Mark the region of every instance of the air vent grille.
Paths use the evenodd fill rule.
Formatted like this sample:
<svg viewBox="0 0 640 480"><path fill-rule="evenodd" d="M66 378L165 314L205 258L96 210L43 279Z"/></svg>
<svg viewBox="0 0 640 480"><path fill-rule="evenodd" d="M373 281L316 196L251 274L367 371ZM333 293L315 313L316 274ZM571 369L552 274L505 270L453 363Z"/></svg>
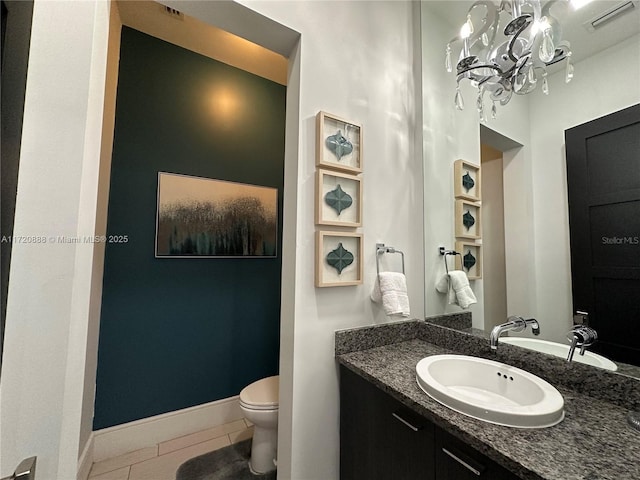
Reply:
<svg viewBox="0 0 640 480"><path fill-rule="evenodd" d="M172 17L173 18L180 20L184 20L184 13L183 13L176 9L166 6L163 5L162 8L163 12Z"/></svg>
<svg viewBox="0 0 640 480"><path fill-rule="evenodd" d="M588 21L583 24L588 31L592 32L621 15L632 10L637 7L635 1L631 0L627 0L612 7Z"/></svg>

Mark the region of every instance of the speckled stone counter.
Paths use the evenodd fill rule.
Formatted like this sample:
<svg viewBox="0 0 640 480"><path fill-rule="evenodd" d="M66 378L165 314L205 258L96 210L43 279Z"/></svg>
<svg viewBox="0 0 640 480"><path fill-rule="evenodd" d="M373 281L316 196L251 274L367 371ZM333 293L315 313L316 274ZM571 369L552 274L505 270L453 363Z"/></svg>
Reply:
<svg viewBox="0 0 640 480"><path fill-rule="evenodd" d="M558 425L542 429L520 429L498 426L462 415L434 401L416 385L415 366L419 360L427 356L444 353L460 353L476 355L481 348L468 338L467 350L464 340L455 344L456 348L441 345L448 342L440 337L447 337L451 333L420 321L414 321L336 332L336 357L339 362L368 380L397 399L524 479L569 480L625 480L640 479L640 433L627 426L626 419L630 404L637 405L638 386L624 387L618 393L628 398L615 403L580 392L550 380L563 395L565 402L565 420ZM521 349L502 348L502 357L495 360L533 370L504 360L508 354L530 356ZM542 372L547 379L557 373L552 364L551 372Z"/></svg>

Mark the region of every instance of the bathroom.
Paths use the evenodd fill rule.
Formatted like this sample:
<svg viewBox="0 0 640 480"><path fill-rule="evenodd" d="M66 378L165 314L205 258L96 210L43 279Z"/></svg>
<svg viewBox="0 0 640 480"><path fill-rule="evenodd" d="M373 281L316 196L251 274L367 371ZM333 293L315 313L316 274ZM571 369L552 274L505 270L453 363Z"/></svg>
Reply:
<svg viewBox="0 0 640 480"><path fill-rule="evenodd" d="M207 2L175 2L171 5L184 13L246 37L288 57L287 106L284 176L283 245L290 247L289 255L283 253L279 372L281 376L278 469L280 478L338 478L338 379L333 349L334 330L388 322L383 312L368 300L375 273L374 244L381 241L402 249L407 257L407 276L412 318L454 311L432 287L444 271L437 247L453 242L451 189L451 163L456 159L479 159L479 127L473 107L459 113L452 108L455 85L442 69L445 46L453 31L424 3L312 3L244 2L226 5ZM2 476L31 451L39 453L39 470L54 478L71 478L91 428L94 383L89 380L95 363L98 309L93 254L53 245L14 249L2 375ZM108 11L102 2L83 2L83 6L40 5L33 26L32 60L42 57L42 71L34 70L34 94L58 95L70 91L81 106L72 124L51 118L51 132L42 133L27 115L42 114L34 104L25 106L25 131L33 132L22 144L30 156L21 158L21 175L29 175L22 191L25 211L16 205L16 234L42 231L44 225L57 235L61 224L72 231L93 231L98 209L90 200L99 191L98 173L89 168L100 150L100 130L90 119L101 118L103 99L99 69L107 54ZM365 239L363 286L316 289L313 282L315 229L312 218L314 195L315 114L322 110L359 121L363 126L365 204L362 229ZM538 222L547 217L555 226L546 231L529 224L520 248L537 255L514 255L516 262L535 262L536 268L508 263L531 276L514 298L514 311L544 319L562 317L568 326L572 315L566 276L555 275L558 265L568 266L566 238L550 235L563 220L553 215L556 203L532 194L540 187L531 184L520 200ZM536 145L552 126L538 119L544 105L525 97L512 100L487 126L525 145ZM548 155L524 147L524 163L545 186L543 192L561 192L562 163L555 163L550 177L533 159ZM607 68L580 76L581 64L577 63L574 84L552 83L548 102L562 102L597 73L624 75L620 68ZM577 124L638 102L637 91L618 89L612 103L573 123ZM477 326L483 324L483 281L475 281L474 290L480 301L470 308ZM75 64L51 64L45 60L53 53L64 59L70 44L75 46ZM37 319L44 314L49 321L11 325L18 311ZM53 21L87 26L83 30L61 29ZM51 85L50 70L61 69L60 83ZM45 426L28 418L48 418L52 413L56 421ZM11 345L37 353L26 360ZM558 157L562 146L545 144ZM10 390L33 400L15 400ZM68 138L69 142L59 146L55 138ZM544 334L557 327L542 324ZM565 279L560 288L548 281ZM51 193L50 184L66 186ZM42 200L44 194L52 195L56 202ZM526 286L539 282L538 293ZM72 154L79 159L76 163L65 160Z"/></svg>

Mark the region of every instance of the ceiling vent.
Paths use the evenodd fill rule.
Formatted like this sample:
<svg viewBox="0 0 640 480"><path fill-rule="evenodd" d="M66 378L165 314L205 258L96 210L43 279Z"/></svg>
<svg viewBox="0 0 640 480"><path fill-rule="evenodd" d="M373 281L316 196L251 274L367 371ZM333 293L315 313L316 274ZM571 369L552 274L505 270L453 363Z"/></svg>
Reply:
<svg viewBox="0 0 640 480"><path fill-rule="evenodd" d="M595 17L583 24L588 31L593 32L621 15L637 8L637 1L632 0L628 0L614 6L599 14Z"/></svg>
<svg viewBox="0 0 640 480"><path fill-rule="evenodd" d="M183 13L176 9L163 5L162 6L162 11L173 18L180 20L184 20L184 13Z"/></svg>

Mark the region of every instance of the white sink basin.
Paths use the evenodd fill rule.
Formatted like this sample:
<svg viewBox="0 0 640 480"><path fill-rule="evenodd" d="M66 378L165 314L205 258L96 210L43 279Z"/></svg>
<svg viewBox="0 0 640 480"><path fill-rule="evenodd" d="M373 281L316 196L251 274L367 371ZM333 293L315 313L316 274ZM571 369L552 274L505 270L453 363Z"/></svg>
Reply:
<svg viewBox="0 0 640 480"><path fill-rule="evenodd" d="M500 337L499 341L506 344L509 344L552 355L566 359L570 349L569 345L543 340L530 338L518 337ZM618 369L617 365L613 362L605 357L588 351L583 355L579 355L579 349L576 349L573 358L574 362L582 363L613 371Z"/></svg>
<svg viewBox="0 0 640 480"><path fill-rule="evenodd" d="M434 355L420 360L416 366L417 383L423 391L440 403L458 412L480 420L504 426L524 428L541 428L554 426L564 419L564 401L557 389L544 380L521 369L487 359L462 355Z"/></svg>

